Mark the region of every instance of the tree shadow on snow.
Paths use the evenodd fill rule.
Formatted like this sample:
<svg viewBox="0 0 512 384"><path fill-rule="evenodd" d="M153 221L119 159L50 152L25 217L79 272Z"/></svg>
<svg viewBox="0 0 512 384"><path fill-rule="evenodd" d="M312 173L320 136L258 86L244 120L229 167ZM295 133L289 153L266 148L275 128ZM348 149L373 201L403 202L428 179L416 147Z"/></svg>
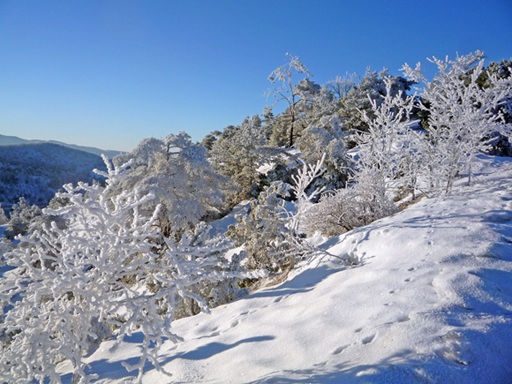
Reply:
<svg viewBox="0 0 512 384"><path fill-rule="evenodd" d="M322 281L331 274L339 271L339 269L334 269L324 265L318 267L304 270L292 278L277 286L263 289L259 291L257 291L246 297L248 299L289 295L311 291L313 287Z"/></svg>
<svg viewBox="0 0 512 384"><path fill-rule="evenodd" d="M236 347L241 344L268 341L276 338L273 336L258 336L240 340L234 343L229 344L214 342L199 347L191 351L176 353L159 360L160 365L162 366L176 359L195 360L202 360L207 359L215 355ZM139 357L138 356L120 361L109 362L105 359L94 361L90 363L90 368L85 370L87 374L94 373L99 375L98 380L110 380L123 378L136 377L137 373L134 374L130 373L123 367L122 362L134 365L139 362ZM135 343L139 340L142 341L143 336L140 332L128 338L128 342ZM61 376L62 384L70 384L72 379L72 373ZM145 373L155 368L150 362L146 362L144 369Z"/></svg>

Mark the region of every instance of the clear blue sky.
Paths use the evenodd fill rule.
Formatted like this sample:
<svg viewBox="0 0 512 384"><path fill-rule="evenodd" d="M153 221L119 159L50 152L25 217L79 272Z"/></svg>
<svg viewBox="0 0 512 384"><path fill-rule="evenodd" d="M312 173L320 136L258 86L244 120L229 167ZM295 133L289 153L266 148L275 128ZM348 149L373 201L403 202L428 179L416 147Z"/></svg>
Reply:
<svg viewBox="0 0 512 384"><path fill-rule="evenodd" d="M377 71L387 66L392 74L400 75L399 68L406 62L412 65L419 61L433 71L425 57L467 54L478 49L486 52L488 62L512 58L512 0L346 1L257 0L109 1L16 1L0 0L0 134L17 136L27 139L55 140L105 149L132 150L143 137L160 137L183 130L199 141L209 132L241 123L245 116L262 113L267 102L263 94L271 85L266 77L277 67L284 64L286 52L300 57L320 84L348 72L363 75L367 66Z"/></svg>

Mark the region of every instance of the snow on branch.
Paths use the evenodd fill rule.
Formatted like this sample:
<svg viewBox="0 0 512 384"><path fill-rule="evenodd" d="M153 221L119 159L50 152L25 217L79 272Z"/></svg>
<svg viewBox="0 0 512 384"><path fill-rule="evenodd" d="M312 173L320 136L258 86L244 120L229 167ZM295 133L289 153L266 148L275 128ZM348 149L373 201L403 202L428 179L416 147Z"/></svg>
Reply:
<svg viewBox="0 0 512 384"><path fill-rule="evenodd" d="M201 309L207 311L208 307L200 295L193 292L192 288L205 281L216 282L235 277L259 277L261 272L243 273L224 259L223 254L232 247L227 241L211 244L203 241L206 234L195 233L193 240L185 235L177 245L167 238L162 244L157 224L159 207L148 217L139 213L139 206L155 196L151 193L140 196L137 190L128 190L113 196L109 196L109 186L124 180L129 170L129 163L115 168L108 162L107 187L79 183L78 187L66 186L60 197L69 199L69 206L45 212L65 219L65 228L59 228L54 222L17 239L21 242L12 252L6 254L7 263L14 268L12 278L2 281L0 289L3 306L10 305L0 327L0 381L23 383L42 382L49 378L51 383L61 383L56 367L60 361L69 360L73 365L74 382L88 383L93 376L88 374L83 357L92 345L111 335L117 336L117 345L126 337L135 332L143 333L142 351L139 362L133 366L125 365L129 370L137 369L139 383L147 360L160 371L164 372L157 361L158 349L166 339L176 342L181 339L170 331L178 297L187 298L198 302Z"/></svg>

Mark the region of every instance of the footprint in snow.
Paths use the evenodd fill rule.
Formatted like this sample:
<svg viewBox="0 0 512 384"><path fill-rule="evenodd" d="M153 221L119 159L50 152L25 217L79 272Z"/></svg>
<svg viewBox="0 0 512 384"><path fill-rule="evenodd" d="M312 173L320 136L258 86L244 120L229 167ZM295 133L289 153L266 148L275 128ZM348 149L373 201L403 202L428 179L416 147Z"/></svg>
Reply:
<svg viewBox="0 0 512 384"><path fill-rule="evenodd" d="M368 336L364 338L363 338L361 342L365 345L370 343L374 340L375 336L375 334L373 334Z"/></svg>
<svg viewBox="0 0 512 384"><path fill-rule="evenodd" d="M332 355L337 355L344 351L349 345L343 345L345 346L341 346L335 349L332 353Z"/></svg>

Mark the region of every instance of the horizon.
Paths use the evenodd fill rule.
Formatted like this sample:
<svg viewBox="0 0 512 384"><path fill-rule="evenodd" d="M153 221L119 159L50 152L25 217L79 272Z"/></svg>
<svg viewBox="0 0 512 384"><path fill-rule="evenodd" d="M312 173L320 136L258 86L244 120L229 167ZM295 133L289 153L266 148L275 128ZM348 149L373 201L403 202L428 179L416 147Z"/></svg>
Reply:
<svg viewBox="0 0 512 384"><path fill-rule="evenodd" d="M0 49L3 53L0 68L2 85L0 92L0 134L31 140L50 140L107 150L130 151L144 138L153 137L159 138L185 130L196 142L212 131L240 124L246 116L261 114L268 103L263 95L272 85L267 78L273 70L286 63L286 52L298 56L313 74L312 80L321 85L348 72L363 76L368 66L377 71L387 67L390 74L401 75L401 65L421 62L431 80L436 69L426 58L462 55L481 50L486 53L486 63L512 58L512 4L505 0L491 0L484 5L474 0L462 4L437 1L419 4L402 1L389 2L363 1L357 3L293 1L245 3L192 1L167 3L152 1L141 3L133 1L103 3L99 2L58 1L46 3L31 0L25 2L5 1L0 4Z"/></svg>
<svg viewBox="0 0 512 384"><path fill-rule="evenodd" d="M72 143L63 142L58 140L48 139L50 140L44 140L36 138L32 139L28 139L21 137L13 135L8 135L0 134L0 138L3 137L18 139L22 140L23 141L27 141L27 143L21 143L24 144L37 144L41 143L60 144L64 144L68 146L74 146L87 148L103 150L109 152L111 151L114 152L117 150L112 150L108 148L102 148L83 145ZM17 144L0 144L0 146L5 145L19 145ZM121 152L126 152L124 151L118 151Z"/></svg>

